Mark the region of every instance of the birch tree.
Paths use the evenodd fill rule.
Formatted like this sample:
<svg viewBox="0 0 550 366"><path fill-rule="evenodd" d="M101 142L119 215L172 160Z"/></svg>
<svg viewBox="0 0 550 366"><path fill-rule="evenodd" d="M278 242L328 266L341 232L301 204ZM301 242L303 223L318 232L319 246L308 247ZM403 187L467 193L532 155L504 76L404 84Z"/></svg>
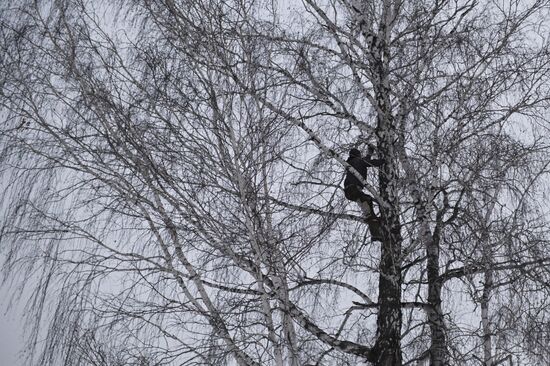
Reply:
<svg viewBox="0 0 550 366"><path fill-rule="evenodd" d="M3 199L2 242L5 275L35 289L28 303L32 329L29 333L30 363L84 365L142 364L253 365L401 365L528 364L548 362L548 209L543 199L548 177L548 1L305 1L299 4L256 1L133 1L108 4L82 1L22 2L2 9L2 110L5 122L1 130ZM367 175L364 188L375 200L384 240L373 241L359 206L345 200L341 185L349 148L365 149L372 144L384 164Z"/></svg>

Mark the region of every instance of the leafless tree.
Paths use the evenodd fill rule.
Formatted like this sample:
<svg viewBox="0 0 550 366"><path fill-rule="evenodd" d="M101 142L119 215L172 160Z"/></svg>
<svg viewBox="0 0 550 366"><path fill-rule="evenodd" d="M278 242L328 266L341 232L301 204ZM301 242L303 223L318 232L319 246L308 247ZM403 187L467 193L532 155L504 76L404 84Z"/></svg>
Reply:
<svg viewBox="0 0 550 366"><path fill-rule="evenodd" d="M30 325L28 362L47 365L167 365L353 365L365 361L375 365L528 364L549 362L548 208L544 201L549 160L547 116L549 96L548 1L305 1L299 4L257 1L122 1L115 4L80 1L25 1L1 8L1 103L4 122L0 131L3 196L1 235L5 277L34 290L28 300ZM359 205L345 200L341 185L349 148L363 149L372 144L384 164L367 175L365 190L374 197L384 240L373 241Z"/></svg>

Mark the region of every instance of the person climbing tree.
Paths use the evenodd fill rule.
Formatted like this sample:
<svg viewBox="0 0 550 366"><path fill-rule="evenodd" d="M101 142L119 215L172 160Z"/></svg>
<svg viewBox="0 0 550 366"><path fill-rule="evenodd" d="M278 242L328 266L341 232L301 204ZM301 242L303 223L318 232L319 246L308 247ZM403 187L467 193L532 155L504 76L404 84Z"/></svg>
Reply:
<svg viewBox="0 0 550 366"><path fill-rule="evenodd" d="M344 192L347 199L358 203L363 206L366 202L369 215L367 216L374 216L373 203L373 198L369 195L363 192L364 184L350 169L346 169L346 176L344 182ZM366 177L367 169L371 167L378 167L382 165L383 161L382 159L373 159L371 158L375 148L369 145L366 156L362 158L360 150L353 148L349 151L349 158L345 161L357 171L364 180Z"/></svg>
<svg viewBox="0 0 550 366"><path fill-rule="evenodd" d="M344 189L345 197L349 200L358 203L362 210L369 225L369 229L373 240L382 240L382 235L378 219L374 213L373 198L369 195L363 192L364 185L361 179L347 167L344 183ZM382 166L383 159L373 159L374 147L369 145L366 156L362 158L360 150L352 148L349 152L347 163L357 171L363 180L366 178L368 168Z"/></svg>

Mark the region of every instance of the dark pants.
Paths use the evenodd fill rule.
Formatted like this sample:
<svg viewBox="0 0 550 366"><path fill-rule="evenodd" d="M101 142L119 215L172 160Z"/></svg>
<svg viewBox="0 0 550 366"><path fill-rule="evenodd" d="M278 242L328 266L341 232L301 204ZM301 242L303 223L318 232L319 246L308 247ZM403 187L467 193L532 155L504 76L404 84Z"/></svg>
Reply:
<svg viewBox="0 0 550 366"><path fill-rule="evenodd" d="M357 185L349 185L344 188L345 196L347 199L356 202L361 205L365 202L369 207L370 211L365 218L368 224L372 239L376 241L383 241L384 236L378 219L374 214L373 205L373 199L370 195L366 194L362 191L361 187Z"/></svg>
<svg viewBox="0 0 550 366"><path fill-rule="evenodd" d="M344 188L345 197L349 200L360 203L367 202L370 207L372 213L373 211L373 200L371 196L363 192L360 186L356 185L349 185Z"/></svg>

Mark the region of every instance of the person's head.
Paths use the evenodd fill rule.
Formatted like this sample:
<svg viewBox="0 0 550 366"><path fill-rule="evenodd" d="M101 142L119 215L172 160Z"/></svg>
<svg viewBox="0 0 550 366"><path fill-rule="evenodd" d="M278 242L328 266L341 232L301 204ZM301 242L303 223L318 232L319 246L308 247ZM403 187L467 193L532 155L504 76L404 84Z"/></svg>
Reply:
<svg viewBox="0 0 550 366"><path fill-rule="evenodd" d="M351 150L350 148L349 155L350 157L354 157L359 158L361 157L361 153L358 149L354 148L352 148Z"/></svg>

